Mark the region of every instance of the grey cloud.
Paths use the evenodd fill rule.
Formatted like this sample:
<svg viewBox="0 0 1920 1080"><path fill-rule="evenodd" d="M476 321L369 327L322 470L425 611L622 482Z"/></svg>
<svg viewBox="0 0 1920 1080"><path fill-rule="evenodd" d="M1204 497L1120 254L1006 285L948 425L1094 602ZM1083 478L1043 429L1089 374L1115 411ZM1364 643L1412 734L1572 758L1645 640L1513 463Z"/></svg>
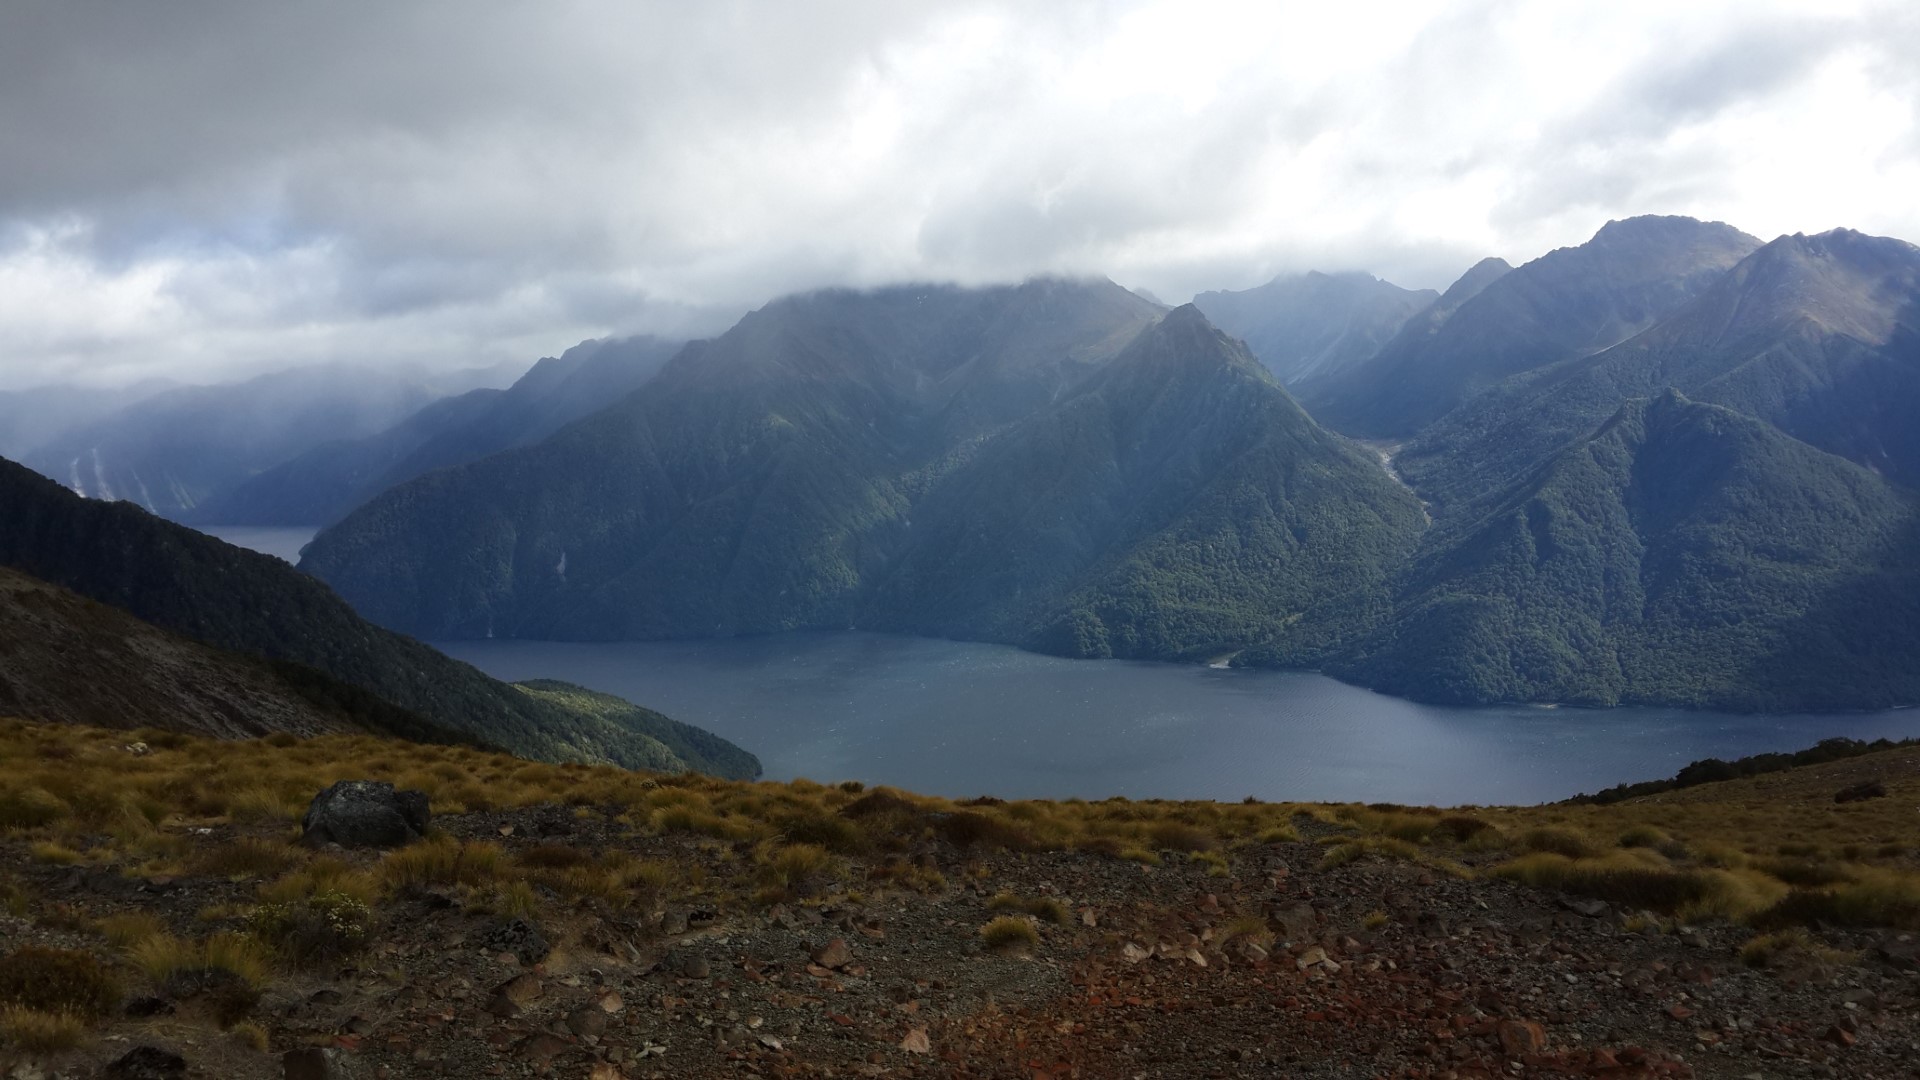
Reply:
<svg viewBox="0 0 1920 1080"><path fill-rule="evenodd" d="M1029 6L1003 2L639 3L587 0L477 6L453 0L312 5L186 0L165 5L15 4L0 9L0 283L0 386L81 375L223 377L258 365L348 357L467 365L551 353L579 338L617 332L711 333L745 309L791 289L912 279L1007 280L1038 272L1102 273L1179 301L1194 292L1306 269L1368 270L1408 286L1441 286L1485 253L1522 261L1627 212L1711 210L1743 181L1725 146L1667 147L1667 133L1782 100L1827 58L1849 49L1873 51L1878 82L1920 103L1920 87L1894 41L1915 42L1915 19L1897 4L1847 20L1807 20L1725 2L1716 31L1684 42L1641 40L1583 106L1546 106L1536 56L1580 53L1560 14L1603 9L1494 0L1364 13L1306 5L1265 26L1275 7L1080 0ZM1147 16L1193 39L1100 53ZM1889 207L1876 221L1920 228L1919 211ZM1198 105L1184 97L1187 80L1209 88Z"/></svg>

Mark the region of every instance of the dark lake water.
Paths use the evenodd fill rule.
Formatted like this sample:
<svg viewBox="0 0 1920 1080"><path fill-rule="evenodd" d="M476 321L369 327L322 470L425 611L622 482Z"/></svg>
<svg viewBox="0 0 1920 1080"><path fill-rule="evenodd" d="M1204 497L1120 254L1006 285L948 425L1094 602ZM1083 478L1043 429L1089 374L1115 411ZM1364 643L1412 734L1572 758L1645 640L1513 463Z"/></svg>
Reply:
<svg viewBox="0 0 1920 1080"><path fill-rule="evenodd" d="M559 643L497 640L438 644L440 648L500 678L554 677L611 692L722 734L759 755L770 778L855 779L950 796L1239 798L1386 801L1422 804L1527 803L1552 800L1630 780L1667 777L1692 760L1803 747L1836 734L1862 738L1920 736L1920 711L1818 716L1741 716L1658 709L1575 710L1528 707L1449 708L1420 705L1305 673L1261 672L1139 662L1062 660L999 646L844 632L683 643Z"/></svg>
<svg viewBox="0 0 1920 1080"><path fill-rule="evenodd" d="M557 678L616 694L724 735L760 756L769 778L855 779L950 796L1175 798L1392 801L1417 804L1526 803L1554 800L1621 782L1666 777L1693 760L1801 748L1828 737L1920 737L1920 709L1869 714L1744 716L1659 709L1454 708L1419 705L1310 674L1245 671L1122 661L1070 661L989 645L845 632L681 643L564 643L500 640L438 644L445 651L503 679ZM203 529L224 540L294 561L315 530L236 526Z"/></svg>

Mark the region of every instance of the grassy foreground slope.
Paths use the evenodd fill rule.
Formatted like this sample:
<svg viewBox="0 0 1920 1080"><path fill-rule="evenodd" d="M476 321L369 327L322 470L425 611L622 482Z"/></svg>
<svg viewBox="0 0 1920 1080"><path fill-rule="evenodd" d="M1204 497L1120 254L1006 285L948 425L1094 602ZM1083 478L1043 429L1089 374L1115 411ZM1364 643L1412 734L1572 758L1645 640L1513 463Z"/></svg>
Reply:
<svg viewBox="0 0 1920 1080"><path fill-rule="evenodd" d="M0 1062L80 1072L144 1043L223 1076L281 1076L282 1057L328 1048L337 1065L404 1075L498 1071L599 1077L812 1076L1438 1076L1910 1076L1920 872L1910 815L1920 795L1920 749L1910 746L1607 805L1477 808L1140 801L953 801L852 784L751 783L524 762L499 754L354 736L221 742L146 732L150 753L129 753L126 733L0 720L0 930ZM366 776L428 791L437 820L427 840L390 852L313 852L293 844L295 818L324 784ZM124 999L165 1011L164 1022L122 1017ZM1879 796L1838 803L1836 793L1874 785Z"/></svg>

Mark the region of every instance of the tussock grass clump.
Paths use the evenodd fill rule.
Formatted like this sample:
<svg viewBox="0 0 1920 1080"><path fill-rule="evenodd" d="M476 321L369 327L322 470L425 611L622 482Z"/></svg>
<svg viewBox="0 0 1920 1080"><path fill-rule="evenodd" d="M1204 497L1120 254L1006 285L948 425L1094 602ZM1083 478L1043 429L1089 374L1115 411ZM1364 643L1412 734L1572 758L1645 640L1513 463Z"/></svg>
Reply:
<svg viewBox="0 0 1920 1080"><path fill-rule="evenodd" d="M238 823L266 823L299 820L311 800L310 793L304 796L299 792L256 785L240 789L226 799L225 814L230 821Z"/></svg>
<svg viewBox="0 0 1920 1080"><path fill-rule="evenodd" d="M1237 917L1224 924L1216 933L1215 942L1222 948L1236 941L1249 941L1264 948L1270 947L1276 936L1268 926L1266 920L1258 916L1247 915Z"/></svg>
<svg viewBox="0 0 1920 1080"><path fill-rule="evenodd" d="M1148 839L1156 849L1189 853L1212 851L1217 845L1217 840L1212 833L1195 825L1179 821L1165 821L1151 824L1147 831Z"/></svg>
<svg viewBox="0 0 1920 1080"><path fill-rule="evenodd" d="M1853 880L1855 874L1843 865L1817 858L1761 857L1751 861L1752 866L1792 886L1803 888L1819 888Z"/></svg>
<svg viewBox="0 0 1920 1080"><path fill-rule="evenodd" d="M119 978L97 958L88 952L39 946L24 946L0 958L0 1005L41 1012L65 1014L88 1019L106 1016L118 1005L122 992Z"/></svg>
<svg viewBox="0 0 1920 1080"><path fill-rule="evenodd" d="M868 836L852 820L840 815L810 809L777 815L772 822L781 837L788 844L810 844L836 853L848 855L860 854L871 846Z"/></svg>
<svg viewBox="0 0 1920 1080"><path fill-rule="evenodd" d="M1002 953L1020 953L1029 952L1039 944L1039 934L1032 922L1019 916L1007 915L992 920L981 929L980 934L985 945L991 950Z"/></svg>
<svg viewBox="0 0 1920 1080"><path fill-rule="evenodd" d="M1493 875L1539 888L1548 888L1604 900L1630 908L1647 910L1688 918L1714 917L1741 918L1765 907L1779 897L1780 887L1759 876L1707 869L1663 867L1640 859L1620 856L1575 860L1552 852L1534 852L1494 868Z"/></svg>
<svg viewBox="0 0 1920 1080"><path fill-rule="evenodd" d="M1858 954L1833 948L1816 938L1804 928L1797 926L1757 936L1741 947L1740 954L1742 961L1749 966L1758 968L1819 967L1827 968L1848 966L1858 961Z"/></svg>
<svg viewBox="0 0 1920 1080"><path fill-rule="evenodd" d="M66 802L42 787L9 785L0 788L0 829L33 829L48 826L68 816L71 810Z"/></svg>
<svg viewBox="0 0 1920 1080"><path fill-rule="evenodd" d="M1015 912L1028 915L1040 920L1058 925L1065 925L1071 920L1071 913L1063 902L1054 897L1040 897L1024 898L1010 892L1003 891L990 898L986 903L987 910L994 912Z"/></svg>
<svg viewBox="0 0 1920 1080"><path fill-rule="evenodd" d="M42 841L31 844L29 851L30 857L36 862L52 865L72 865L82 861L83 857L81 853L56 841Z"/></svg>
<svg viewBox="0 0 1920 1080"><path fill-rule="evenodd" d="M1905 930L1920 930L1920 878L1886 871L1869 871L1857 880L1822 889L1797 888L1787 893L1753 919L1755 926L1766 929L1818 923L1854 927L1888 927Z"/></svg>
<svg viewBox="0 0 1920 1080"><path fill-rule="evenodd" d="M1549 853L1573 860L1588 858L1601 854L1601 849L1583 835L1565 828L1548 826L1528 829L1518 837L1518 846L1524 851L1538 853Z"/></svg>
<svg viewBox="0 0 1920 1080"><path fill-rule="evenodd" d="M188 862L189 869L197 874L235 879L267 877L283 874L301 861L304 856L286 843L250 837L243 838L210 848L195 854Z"/></svg>
<svg viewBox="0 0 1920 1080"><path fill-rule="evenodd" d="M437 885L483 885L497 880L506 873L505 859L499 845L489 842L463 842L445 837L437 837L387 853L378 866L380 879L391 888Z"/></svg>
<svg viewBox="0 0 1920 1080"><path fill-rule="evenodd" d="M0 1007L0 1043L32 1053L52 1053L72 1049L80 1045L86 1037L88 1025L85 1020L71 1013L30 1009L17 1006Z"/></svg>
<svg viewBox="0 0 1920 1080"><path fill-rule="evenodd" d="M1670 837L1662 830L1649 824L1641 823L1632 826L1623 831L1618 838L1618 846L1625 848L1652 848L1657 849L1670 842Z"/></svg>
<svg viewBox="0 0 1920 1080"><path fill-rule="evenodd" d="M1433 835L1457 843L1466 843L1489 831L1498 831L1493 824L1478 817L1462 814L1444 815L1434 823Z"/></svg>
<svg viewBox="0 0 1920 1080"><path fill-rule="evenodd" d="M514 854L513 858L521 867L531 870L564 870L591 864L593 856L581 848L569 845L546 843L524 849Z"/></svg>
<svg viewBox="0 0 1920 1080"><path fill-rule="evenodd" d="M1407 841L1391 837L1379 836L1363 836L1332 842L1320 863L1321 869L1330 869L1350 863L1368 854L1405 861L1422 861L1422 852L1418 847Z"/></svg>
<svg viewBox="0 0 1920 1080"><path fill-rule="evenodd" d="M816 845L798 844L763 848L759 855L760 865L756 877L761 889L756 897L763 903L776 903L786 900L820 895L841 872L840 862L829 851Z"/></svg>
<svg viewBox="0 0 1920 1080"><path fill-rule="evenodd" d="M197 941L164 934L154 935L130 949L130 959L156 986L167 987L206 973L224 973L254 988L265 983L270 970L270 958L265 947L252 936L223 931Z"/></svg>
<svg viewBox="0 0 1920 1080"><path fill-rule="evenodd" d="M978 846L987 849L1028 850L1033 847L1032 839L1025 831L1006 819L973 811L958 811L935 820L934 827L941 836L956 847L964 849Z"/></svg>
<svg viewBox="0 0 1920 1080"><path fill-rule="evenodd" d="M164 932L164 925L158 917L146 912L125 912L105 916L96 922L96 928L106 940L117 948L126 949L150 937Z"/></svg>
<svg viewBox="0 0 1920 1080"><path fill-rule="evenodd" d="M253 1021L243 1021L230 1028L230 1033L242 1046L256 1053L265 1053L269 1048L269 1036L265 1028Z"/></svg>
<svg viewBox="0 0 1920 1080"><path fill-rule="evenodd" d="M361 870L333 855L320 855L309 860L307 864L259 887L258 894L264 903L293 903L322 891L340 892L370 906L377 901L382 890L381 882L370 872Z"/></svg>
<svg viewBox="0 0 1920 1080"><path fill-rule="evenodd" d="M1257 833L1254 838L1257 843L1265 845L1298 842L1302 839L1299 831L1293 824L1287 823L1266 828Z"/></svg>

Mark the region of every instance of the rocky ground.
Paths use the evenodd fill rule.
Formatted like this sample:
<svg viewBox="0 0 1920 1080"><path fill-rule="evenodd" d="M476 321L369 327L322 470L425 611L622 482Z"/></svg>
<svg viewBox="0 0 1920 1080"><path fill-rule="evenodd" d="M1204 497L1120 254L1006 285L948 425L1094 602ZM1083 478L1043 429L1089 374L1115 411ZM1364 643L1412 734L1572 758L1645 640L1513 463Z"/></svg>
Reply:
<svg viewBox="0 0 1920 1080"><path fill-rule="evenodd" d="M928 895L866 882L859 858L813 899L776 904L671 902L621 910L597 901L553 902L531 921L475 911L455 887L409 888L383 906L367 947L326 970L276 976L244 1011L266 1033L265 1048L219 1029L205 988L138 994L82 1049L33 1056L0 1049L0 1074L15 1080L61 1077L733 1077L1766 1077L1920 1077L1920 977L1913 938L1887 932L1822 935L1840 954L1764 970L1744 966L1738 952L1754 931L1734 926L1684 927L1495 880L1464 880L1373 855L1323 870L1318 824L1303 820L1302 839L1231 852L1224 868L1169 855L1159 867L1086 852L980 853L929 840L913 857L942 871L949 885ZM259 882L190 875L144 879L107 866L36 863L20 841L0 839L0 865L35 897L30 911L0 918L0 940L100 950L93 920L119 911L152 911L180 934L207 932L207 911L248 902ZM698 879L726 874L725 846L683 836L631 837L604 811L536 807L444 817L434 827L518 851L532 845L623 846ZM991 949L980 935L999 893L1059 901L1064 923L1036 917L1037 943L1019 952ZM232 840L232 826L199 827L197 844Z"/></svg>

